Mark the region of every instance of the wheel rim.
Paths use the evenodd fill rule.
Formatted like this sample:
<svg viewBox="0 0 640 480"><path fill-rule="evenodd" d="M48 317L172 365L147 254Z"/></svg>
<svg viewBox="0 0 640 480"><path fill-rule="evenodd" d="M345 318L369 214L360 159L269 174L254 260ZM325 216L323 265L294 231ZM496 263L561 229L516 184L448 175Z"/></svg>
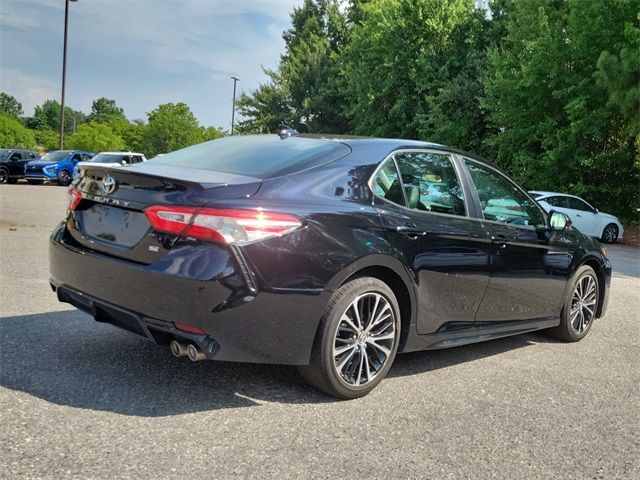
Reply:
<svg viewBox="0 0 640 480"><path fill-rule="evenodd" d="M570 320L571 326L575 333L579 334L583 334L587 329L591 323L595 315L597 300L597 286L595 278L590 275L585 275L579 279L574 290L572 297Z"/></svg>
<svg viewBox="0 0 640 480"><path fill-rule="evenodd" d="M609 225L605 230L605 239L609 242L614 242L617 237L617 230L616 226L612 225Z"/></svg>
<svg viewBox="0 0 640 480"><path fill-rule="evenodd" d="M70 178L69 174L65 171L62 171L60 174L60 179L63 184L67 184L70 179Z"/></svg>
<svg viewBox="0 0 640 480"><path fill-rule="evenodd" d="M0 183L6 183L8 179L8 175L7 175L6 171L2 170L0 170Z"/></svg>
<svg viewBox="0 0 640 480"><path fill-rule="evenodd" d="M343 313L335 334L333 345L333 352L334 366L339 377L350 386L361 386L374 380L386 364L395 346L396 338L395 316L390 303L385 297L377 293L370 292L357 297Z"/></svg>

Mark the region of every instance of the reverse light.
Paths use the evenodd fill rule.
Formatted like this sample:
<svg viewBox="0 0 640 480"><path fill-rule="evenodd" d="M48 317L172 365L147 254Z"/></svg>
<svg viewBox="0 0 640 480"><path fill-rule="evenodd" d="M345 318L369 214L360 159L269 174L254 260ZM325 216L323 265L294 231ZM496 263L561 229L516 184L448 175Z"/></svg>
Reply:
<svg viewBox="0 0 640 480"><path fill-rule="evenodd" d="M69 199L69 203L68 208L69 211L75 211L78 206L82 200L82 195L80 190L73 184L68 187L67 191L67 195Z"/></svg>
<svg viewBox="0 0 640 480"><path fill-rule="evenodd" d="M300 227L303 223L297 218L287 214L268 212L261 209L255 210L223 209L155 205L145 209L145 214L154 230L184 236L221 243L242 245L269 238L284 235Z"/></svg>

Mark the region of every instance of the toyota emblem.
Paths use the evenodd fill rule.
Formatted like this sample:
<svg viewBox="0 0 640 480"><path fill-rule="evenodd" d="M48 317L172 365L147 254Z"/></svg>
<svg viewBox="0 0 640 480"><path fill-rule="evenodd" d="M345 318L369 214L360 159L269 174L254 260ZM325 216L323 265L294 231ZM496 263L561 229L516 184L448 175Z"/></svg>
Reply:
<svg viewBox="0 0 640 480"><path fill-rule="evenodd" d="M103 178L102 183L102 188L105 194L109 194L113 193L116 189L117 187L117 183L116 179L112 176L108 175Z"/></svg>

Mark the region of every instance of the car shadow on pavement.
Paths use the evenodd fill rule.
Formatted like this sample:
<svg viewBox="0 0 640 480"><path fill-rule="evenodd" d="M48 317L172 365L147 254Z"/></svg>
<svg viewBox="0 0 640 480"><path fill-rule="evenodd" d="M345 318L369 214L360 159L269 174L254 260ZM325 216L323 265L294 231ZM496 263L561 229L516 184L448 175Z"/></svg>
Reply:
<svg viewBox="0 0 640 480"><path fill-rule="evenodd" d="M228 408L259 406L262 401L288 403L324 403L336 401L307 386L297 374L295 367L214 362L193 362L172 356L167 348L158 347L151 342L111 326L95 322L86 314L73 310L69 311L0 318L0 385L35 396L56 404L135 416L158 417ZM418 374L498 354L532 344L527 335L445 350L399 355L389 375L394 377Z"/></svg>

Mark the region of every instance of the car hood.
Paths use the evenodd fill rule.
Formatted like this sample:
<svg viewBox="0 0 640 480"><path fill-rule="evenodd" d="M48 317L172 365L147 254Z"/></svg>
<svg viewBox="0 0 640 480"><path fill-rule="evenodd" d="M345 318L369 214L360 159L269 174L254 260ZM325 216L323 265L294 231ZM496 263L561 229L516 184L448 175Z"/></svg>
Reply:
<svg viewBox="0 0 640 480"><path fill-rule="evenodd" d="M26 165L33 166L38 166L43 167L57 164L60 162L58 161L49 161L37 160L33 160L35 161L31 161Z"/></svg>
<svg viewBox="0 0 640 480"><path fill-rule="evenodd" d="M99 163L87 161L83 161L85 162L78 162L77 165L78 168L86 168L98 165L105 167L113 168L114 167L120 167L124 166L122 164L117 162L103 163Z"/></svg>

